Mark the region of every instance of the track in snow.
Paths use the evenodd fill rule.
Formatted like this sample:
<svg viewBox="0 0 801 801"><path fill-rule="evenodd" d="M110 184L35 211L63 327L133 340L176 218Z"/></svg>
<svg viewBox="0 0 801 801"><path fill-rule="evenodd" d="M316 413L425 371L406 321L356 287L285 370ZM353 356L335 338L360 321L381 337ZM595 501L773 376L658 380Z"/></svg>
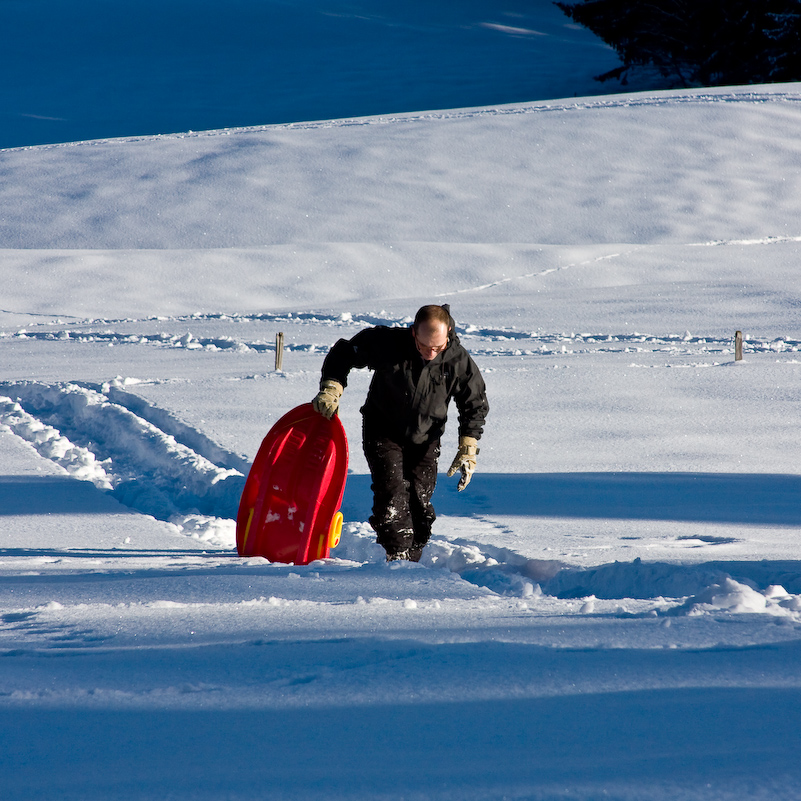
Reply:
<svg viewBox="0 0 801 801"><path fill-rule="evenodd" d="M58 464L75 478L92 481L98 488L108 491L126 506L159 519L198 529L198 517L207 519L209 532L219 529L218 519L229 520L235 518L247 466L242 457L226 452L203 435L158 409L116 387L82 385L71 383L50 385L34 382L0 384L0 417L0 423L34 447L40 455Z"/></svg>
<svg viewBox="0 0 801 801"><path fill-rule="evenodd" d="M104 384L15 382L0 386L0 423L76 478L91 480L130 508L174 524L186 534L220 549L234 549L234 520L249 461L222 448L201 432L128 390L123 380ZM580 569L553 562L531 560L510 550L494 548L483 541L493 523L471 520L474 536L454 540L436 536L426 551L424 566L448 570L475 584L500 592L524 597L542 592L565 598L700 597L706 589L734 579L738 587L727 595L781 584L792 595L801 593L801 579L793 566L776 566L775 575L763 575L755 565L714 563L695 567L628 565ZM264 314L203 314L154 318L32 323L25 329L0 333L0 337L71 346L82 343L135 347L175 348L190 352L246 353L274 351L274 343L262 335L267 328L292 330L291 351L322 354L329 348L331 329L342 331L342 337L366 325L406 326L412 320L383 314L284 313ZM700 356L711 367L710 356L733 358L733 341L684 333L543 332L511 327L460 326L457 331L475 355L533 357L612 353L666 354L665 366L687 366L686 357ZM350 523L336 557L361 563L381 561L382 555L366 522ZM781 338L773 340L746 340L745 353L798 352L801 342ZM324 345L312 340L325 328ZM796 603L779 593L777 602Z"/></svg>
<svg viewBox="0 0 801 801"><path fill-rule="evenodd" d="M120 387L24 382L0 384L0 424L77 478L90 481L135 510L172 522L184 533L226 551L234 548L234 520L248 465L243 458L222 449L199 432ZM801 612L801 576L795 563L767 566L761 563L710 563L695 565L624 563L577 569L555 561L538 560L481 542L482 531L494 524L475 518L468 527L475 537L452 539L434 536L425 553L422 567L443 570L502 594L534 599L546 595L567 599L579 599L582 612L592 612L596 603L617 598L651 600L650 609L630 614L697 614L706 611L762 612L795 619ZM336 557L338 562L374 563L384 561L368 523L349 523Z"/></svg>
<svg viewBox="0 0 801 801"><path fill-rule="evenodd" d="M374 314L352 315L347 313L338 315L314 312L301 314L201 314L154 318L114 320L92 320L66 325L36 324L14 331L0 332L0 338L48 342L91 343L119 346L146 346L194 351L242 353L252 352L265 353L275 351L275 340L248 336L248 324L267 324L291 326L296 330L295 341L285 343L285 349L290 352L325 354L331 342L320 343L302 340L307 329L323 327L353 330L370 325L407 326L412 320ZM588 353L655 353L677 356L734 355L733 338L700 336L689 333L547 332L508 327L457 326L457 332L474 354L481 356L509 355L528 356L578 355ZM784 337L769 340L745 337L744 353L799 352L801 341ZM231 327L242 327L242 336L232 336ZM202 329L204 334L194 335L190 328Z"/></svg>

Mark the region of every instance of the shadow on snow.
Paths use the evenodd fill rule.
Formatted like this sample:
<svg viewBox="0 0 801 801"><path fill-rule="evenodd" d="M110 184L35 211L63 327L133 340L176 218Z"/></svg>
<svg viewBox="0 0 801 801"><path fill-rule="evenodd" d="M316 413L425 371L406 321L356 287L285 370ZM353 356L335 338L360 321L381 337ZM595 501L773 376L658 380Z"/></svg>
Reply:
<svg viewBox="0 0 801 801"><path fill-rule="evenodd" d="M506 698L452 703L408 703L405 697L387 704L275 709L46 709L31 707L0 710L2 728L15 732L0 755L0 773L8 801L59 796L67 798L134 797L250 798L265 786L277 801L298 799L417 798L473 800L502 797L601 797L653 797L702 797L707 787L728 798L769 784L778 795L793 796L801 781L798 717L801 707L799 688L739 688L693 687L621 692L580 693L552 698ZM268 759L242 759L241 742L260 742ZM386 759L399 740L404 741L405 760ZM651 658L674 659L661 651ZM766 732L778 733L766 744Z"/></svg>
<svg viewBox="0 0 801 801"><path fill-rule="evenodd" d="M124 514L129 512L128 508L120 505L105 491L97 488L89 481L78 480L67 475L61 476L31 476L1 475L0 480L0 516L17 516L58 514L65 515L112 514Z"/></svg>
<svg viewBox="0 0 801 801"><path fill-rule="evenodd" d="M455 516L492 515L633 520L652 520L760 525L801 526L801 476L782 474L669 473L551 473L507 474L478 472L464 493L456 493L456 480L441 475L433 500L438 513ZM97 489L89 481L78 481L67 476L7 476L0 476L0 515L77 514L106 514L125 511L107 492ZM369 475L351 474L348 478L342 506L346 519L364 520L369 516L372 500ZM235 513L236 499L230 497L224 508L203 511L225 518Z"/></svg>
<svg viewBox="0 0 801 801"><path fill-rule="evenodd" d="M679 473L655 472L484 474L477 472L470 486L461 495L455 491L456 480L441 476L434 500L438 512L447 515L493 514L515 516L675 521L762 525L801 526L801 476L781 474ZM349 500L366 492L369 509L369 476L349 476Z"/></svg>

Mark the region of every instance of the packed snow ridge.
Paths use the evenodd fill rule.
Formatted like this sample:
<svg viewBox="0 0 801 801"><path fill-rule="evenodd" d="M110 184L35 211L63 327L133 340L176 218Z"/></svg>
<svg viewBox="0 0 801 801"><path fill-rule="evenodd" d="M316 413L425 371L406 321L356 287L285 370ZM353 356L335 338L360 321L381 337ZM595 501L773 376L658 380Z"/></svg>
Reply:
<svg viewBox="0 0 801 801"><path fill-rule="evenodd" d="M11 431L28 442L43 456L55 462L76 478L91 481L99 488L107 490L125 505L161 520L179 520L192 515L209 516L211 528L218 527L213 518L235 518L244 479L239 469L219 465L178 439L187 436L187 427L176 425L173 434L161 429L145 417L150 410L166 426L171 419L111 386L94 388L75 384L53 385L26 382L5 386L2 390L15 396L0 398L0 421ZM200 434L189 437L195 447L201 448L206 444ZM211 456L219 460L225 458L218 447ZM230 461L242 466L242 460L231 453ZM126 402L137 409L138 415L125 406ZM108 395L114 392L114 402Z"/></svg>

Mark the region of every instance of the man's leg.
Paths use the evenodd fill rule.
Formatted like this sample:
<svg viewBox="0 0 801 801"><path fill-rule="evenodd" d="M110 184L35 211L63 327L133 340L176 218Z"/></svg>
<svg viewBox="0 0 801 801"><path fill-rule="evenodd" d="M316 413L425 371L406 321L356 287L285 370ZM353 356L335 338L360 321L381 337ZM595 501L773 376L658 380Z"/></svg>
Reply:
<svg viewBox="0 0 801 801"><path fill-rule="evenodd" d="M389 439L369 436L366 431L363 440L363 449L371 472L373 496L373 513L369 521L376 533L378 543L386 550L388 558L403 554L412 546L414 535L409 495L409 483L404 474L404 457L403 450L399 444Z"/></svg>
<svg viewBox="0 0 801 801"><path fill-rule="evenodd" d="M409 484L409 503L414 534L412 544L409 550L409 558L413 561L419 561L423 550L431 535L431 529L436 516L431 500L436 485L438 458L440 454L440 442L435 442L407 449L405 456L405 475Z"/></svg>

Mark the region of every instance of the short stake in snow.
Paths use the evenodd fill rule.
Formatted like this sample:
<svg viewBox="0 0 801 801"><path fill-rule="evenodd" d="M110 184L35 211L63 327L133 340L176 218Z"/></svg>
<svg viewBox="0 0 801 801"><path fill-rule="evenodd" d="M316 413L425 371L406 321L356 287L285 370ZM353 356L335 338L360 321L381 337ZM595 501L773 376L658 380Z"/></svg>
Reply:
<svg viewBox="0 0 801 801"><path fill-rule="evenodd" d="M735 361L739 361L743 359L743 336L742 331L735 331Z"/></svg>
<svg viewBox="0 0 801 801"><path fill-rule="evenodd" d="M284 336L283 332L276 333L275 356L275 371L282 371L283 363Z"/></svg>

